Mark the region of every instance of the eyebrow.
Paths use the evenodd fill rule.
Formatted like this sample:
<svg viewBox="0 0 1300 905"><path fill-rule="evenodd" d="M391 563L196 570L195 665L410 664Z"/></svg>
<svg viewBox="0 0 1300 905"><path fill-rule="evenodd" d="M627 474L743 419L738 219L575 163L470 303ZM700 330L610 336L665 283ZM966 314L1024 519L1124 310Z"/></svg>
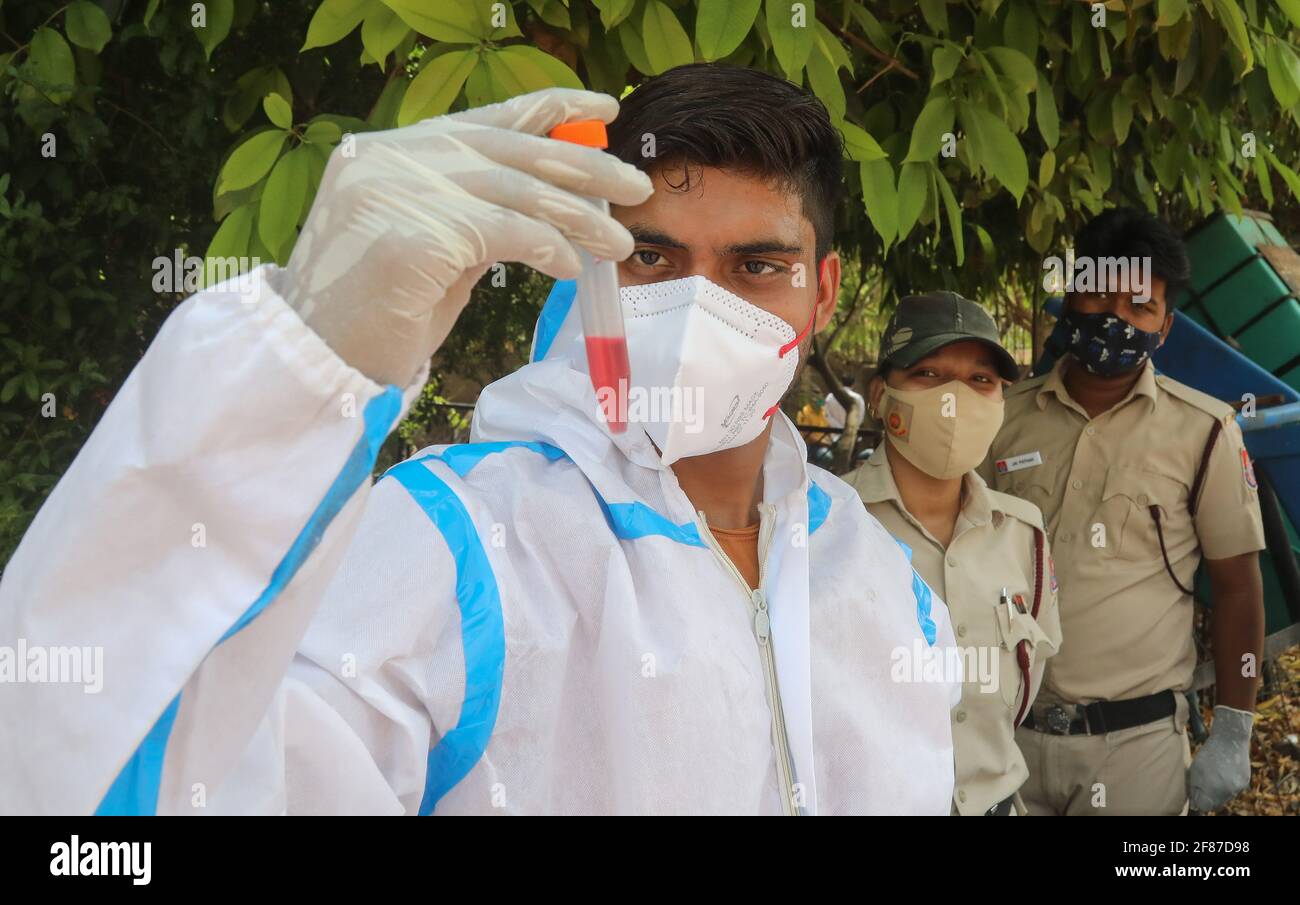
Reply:
<svg viewBox="0 0 1300 905"><path fill-rule="evenodd" d="M636 243L676 249L688 249L685 244L663 232L643 225L633 224L627 228Z"/></svg>
<svg viewBox="0 0 1300 905"><path fill-rule="evenodd" d="M780 254L803 255L803 247L774 239L762 239L754 241L730 245L723 249L724 253L730 255L751 255L776 253Z"/></svg>
<svg viewBox="0 0 1300 905"><path fill-rule="evenodd" d="M803 255L803 247L773 238L766 238L748 242L729 245L722 250L726 255L751 255L776 253L794 255ZM635 243L675 249L687 249L687 245L658 229L640 224L631 224L628 229Z"/></svg>

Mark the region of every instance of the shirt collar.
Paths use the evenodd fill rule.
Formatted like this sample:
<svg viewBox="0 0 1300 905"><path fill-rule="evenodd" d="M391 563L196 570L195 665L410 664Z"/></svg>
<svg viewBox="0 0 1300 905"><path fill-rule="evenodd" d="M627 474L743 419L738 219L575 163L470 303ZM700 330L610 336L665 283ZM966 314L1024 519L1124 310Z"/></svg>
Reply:
<svg viewBox="0 0 1300 905"><path fill-rule="evenodd" d="M1063 379L1064 370L1075 358L1068 353L1059 359L1035 394L1035 400L1040 410L1045 409L1048 395L1055 395L1061 403L1089 417L1082 407L1070 397ZM1118 409L1137 396L1143 396L1149 399L1151 408L1155 405L1158 395L1153 362L1149 357L1142 367L1140 376L1129 392L1113 409Z"/></svg>
<svg viewBox="0 0 1300 905"><path fill-rule="evenodd" d="M888 461L885 445L888 441L882 440L864 466L856 472L853 483L864 503L870 504L888 501L893 502L901 512L906 512ZM979 475L972 471L963 476L965 498L959 518L964 516L974 527L992 522L995 512L1001 517L1001 509L995 505L987 489L987 484Z"/></svg>

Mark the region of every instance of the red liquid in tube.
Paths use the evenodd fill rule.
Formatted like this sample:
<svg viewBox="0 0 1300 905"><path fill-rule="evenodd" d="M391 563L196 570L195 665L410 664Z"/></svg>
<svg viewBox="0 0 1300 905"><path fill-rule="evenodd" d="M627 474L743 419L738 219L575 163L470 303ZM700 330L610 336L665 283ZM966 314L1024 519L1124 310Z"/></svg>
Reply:
<svg viewBox="0 0 1300 905"><path fill-rule="evenodd" d="M628 377L630 370L626 339L622 337L586 336L585 341L589 373L605 418L612 433L623 433L626 429Z"/></svg>
<svg viewBox="0 0 1300 905"><path fill-rule="evenodd" d="M589 375L610 433L622 433L626 430L627 395L630 378L630 367L619 291L616 261L594 259L587 251L580 251L582 271L577 280L576 303L581 319L585 339ZM604 123L594 120L561 124L551 131L551 137L592 147L608 147ZM602 213L609 214L608 202L602 199L589 199Z"/></svg>

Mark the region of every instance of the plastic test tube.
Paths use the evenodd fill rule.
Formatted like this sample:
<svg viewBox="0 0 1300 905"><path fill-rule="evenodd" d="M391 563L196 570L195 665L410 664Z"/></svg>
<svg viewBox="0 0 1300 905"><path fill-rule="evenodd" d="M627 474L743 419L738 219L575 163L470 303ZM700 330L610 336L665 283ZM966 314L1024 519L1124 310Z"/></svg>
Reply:
<svg viewBox="0 0 1300 905"><path fill-rule="evenodd" d="M582 268L577 280L576 295L585 341L589 373L609 429L613 434L626 431L626 402L630 371L616 261L597 259L585 250L579 249ZM552 138L603 149L608 146L605 124L598 120L565 123L556 127L549 133ZM604 214L609 214L609 205L605 199L587 199Z"/></svg>

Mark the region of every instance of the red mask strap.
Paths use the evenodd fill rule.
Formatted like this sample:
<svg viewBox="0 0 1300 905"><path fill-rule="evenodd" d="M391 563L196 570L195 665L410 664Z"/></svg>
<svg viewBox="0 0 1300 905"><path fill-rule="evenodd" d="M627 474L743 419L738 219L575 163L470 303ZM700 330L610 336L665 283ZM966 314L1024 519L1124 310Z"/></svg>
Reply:
<svg viewBox="0 0 1300 905"><path fill-rule="evenodd" d="M811 330L815 321L817 307L815 303L809 319L801 332L791 341L780 347L777 357L782 358L790 351L798 347ZM819 270L819 282L826 282L827 259L823 257ZM779 408L779 402L764 413L763 418L768 420Z"/></svg>
<svg viewBox="0 0 1300 905"><path fill-rule="evenodd" d="M802 341L809 333L814 323L817 308L815 304L810 315L809 321L800 333L791 341L780 347L777 357L782 358L791 350L798 347ZM826 280L827 259L824 257L821 262L819 272L819 285Z"/></svg>

